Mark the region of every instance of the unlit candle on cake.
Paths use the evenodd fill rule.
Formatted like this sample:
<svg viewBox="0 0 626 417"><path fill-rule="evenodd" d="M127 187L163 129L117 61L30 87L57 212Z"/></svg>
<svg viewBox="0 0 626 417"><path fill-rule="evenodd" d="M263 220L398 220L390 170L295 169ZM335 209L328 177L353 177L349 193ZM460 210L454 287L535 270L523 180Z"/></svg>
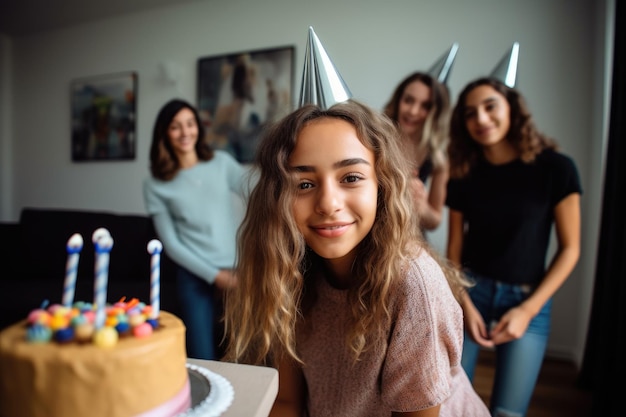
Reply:
<svg viewBox="0 0 626 417"><path fill-rule="evenodd" d="M67 258L66 269L63 293L62 304L66 307L71 307L74 299L76 281L78 264L80 252L83 246L83 239L81 235L75 232L69 239L66 246L68 256Z"/></svg>
<svg viewBox="0 0 626 417"><path fill-rule="evenodd" d="M148 244L147 249L151 256L151 270L150 281L151 285L150 290L150 298L152 310L151 318L156 320L159 316L160 306L160 254L162 250L162 244L158 239L153 239Z"/></svg>
<svg viewBox="0 0 626 417"><path fill-rule="evenodd" d="M95 329L99 329L103 327L106 317L106 303L107 291L108 273L110 252L113 245L113 240L107 231L107 234L102 234L98 238L94 232L95 260L95 271L94 294L94 301L96 305L96 314L94 324Z"/></svg>

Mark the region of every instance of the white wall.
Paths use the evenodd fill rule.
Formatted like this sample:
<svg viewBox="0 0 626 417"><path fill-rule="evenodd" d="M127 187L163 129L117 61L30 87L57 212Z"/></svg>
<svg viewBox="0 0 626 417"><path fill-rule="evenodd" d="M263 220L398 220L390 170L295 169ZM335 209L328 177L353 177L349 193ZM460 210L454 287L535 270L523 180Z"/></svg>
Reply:
<svg viewBox="0 0 626 417"><path fill-rule="evenodd" d="M13 202L12 193L12 155L13 157L11 127L12 129L11 110L12 87L10 65L12 61L12 44L8 36L0 35L0 221L6 218L7 214L11 212L11 206Z"/></svg>
<svg viewBox="0 0 626 417"><path fill-rule="evenodd" d="M466 83L477 76L487 75L515 41L521 42L518 86L526 97L540 129L557 139L564 151L573 157L579 168L585 193L583 197L583 256L573 275L556 297L552 338L548 346L551 355L582 359L595 262L599 209L598 191L602 184L603 114L597 110L606 102L603 97L610 57L605 34L607 23L605 12L614 1L572 0L396 0L385 2L370 0L262 0L206 0L176 5L8 40L0 36L0 163L0 220L15 221L24 206L92 209L131 213L144 213L140 183L148 173L148 156L152 124L159 107L174 95L196 102L196 66L199 57L294 44L296 48L294 91L298 94L308 26L313 27L356 98L380 109L399 80L413 70L426 69L454 42L461 44L448 86L455 97ZM69 86L72 79L130 70L139 72L136 160L130 161L72 163L70 152L70 117ZM174 85L159 81L159 65L167 60L181 68L179 82ZM436 248L444 248L447 229L445 224L430 237Z"/></svg>

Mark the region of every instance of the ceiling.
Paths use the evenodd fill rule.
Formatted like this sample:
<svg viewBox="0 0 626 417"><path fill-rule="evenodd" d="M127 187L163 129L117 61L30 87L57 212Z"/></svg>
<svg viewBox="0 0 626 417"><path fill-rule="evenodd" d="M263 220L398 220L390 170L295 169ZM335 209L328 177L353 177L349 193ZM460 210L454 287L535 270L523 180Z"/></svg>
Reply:
<svg viewBox="0 0 626 417"><path fill-rule="evenodd" d="M59 0L0 0L0 34L11 36L22 36L57 29L82 23L165 6L179 4L183 1L187 2L192 0Z"/></svg>

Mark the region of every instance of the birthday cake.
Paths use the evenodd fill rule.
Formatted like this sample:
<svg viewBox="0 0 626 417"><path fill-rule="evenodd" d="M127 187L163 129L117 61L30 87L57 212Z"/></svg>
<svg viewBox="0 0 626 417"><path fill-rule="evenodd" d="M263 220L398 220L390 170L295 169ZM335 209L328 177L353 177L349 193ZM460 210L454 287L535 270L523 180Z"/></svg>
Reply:
<svg viewBox="0 0 626 417"><path fill-rule="evenodd" d="M185 328L181 320L171 314L161 311L158 326L149 336L139 337L121 335L113 347L102 347L90 342L33 342L26 339L31 327L26 320L9 327L0 333L0 417L47 417L88 416L92 417L173 416L189 408L190 404L190 390L186 363L185 340Z"/></svg>
<svg viewBox="0 0 626 417"><path fill-rule="evenodd" d="M108 271L108 252L113 244L109 234L94 235L94 245L97 253L93 303L72 301L77 254L82 246L82 238L77 242L68 241L68 260L62 304L44 305L32 311L28 318L0 331L0 417L67 417L78 416L101 417L169 417L181 414L196 415L189 412L192 400L185 345L185 326L179 318L158 308L158 257L160 242L153 246L151 286L151 302L148 306L136 299L121 300L113 304L106 303L106 275Z"/></svg>

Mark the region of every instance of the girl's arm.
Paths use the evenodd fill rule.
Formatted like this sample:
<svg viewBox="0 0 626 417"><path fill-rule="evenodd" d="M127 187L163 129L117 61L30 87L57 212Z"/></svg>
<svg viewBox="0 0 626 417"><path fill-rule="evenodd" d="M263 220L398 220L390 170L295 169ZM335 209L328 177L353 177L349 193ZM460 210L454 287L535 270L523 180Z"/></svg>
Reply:
<svg viewBox="0 0 626 417"><path fill-rule="evenodd" d="M464 317L465 329L474 341L484 347L493 347L493 342L490 338L487 327L482 317L471 300L468 294L464 291L461 297L460 303L464 312ZM464 232L463 213L449 208L448 240L447 247L447 257L456 267L461 268L461 257Z"/></svg>
<svg viewBox="0 0 626 417"><path fill-rule="evenodd" d="M206 262L187 248L180 239L172 216L168 207L168 203L159 195L151 181L144 181L143 188L144 202L146 209L152 220L157 236L162 242L166 253L176 264L183 267L194 274L210 283L214 283L216 275L219 273L219 268Z"/></svg>
<svg viewBox="0 0 626 417"><path fill-rule="evenodd" d="M580 225L581 221L580 208L580 193L572 193L556 205L554 210L555 224L555 228L558 244L558 248L543 279L534 292L521 306L536 315L547 301L551 298L562 285L572 272L579 258L580 252Z"/></svg>
<svg viewBox="0 0 626 417"><path fill-rule="evenodd" d="M277 397L270 413L270 417L301 417L304 415L305 389L304 377L300 366L290 358L285 358L280 363L278 368L279 376L279 387Z"/></svg>
<svg viewBox="0 0 626 417"><path fill-rule="evenodd" d="M427 200L422 203L426 204L417 204L420 209L420 225L426 230L434 230L440 225L442 218L446 195L446 187L449 176L447 163L442 166L435 169L432 174L428 193Z"/></svg>
<svg viewBox="0 0 626 417"><path fill-rule="evenodd" d="M185 247L179 238L173 221L169 212L160 212L151 215L156 232L163 245L168 256L177 264L210 283L214 283L216 275L220 272L218 267L208 264Z"/></svg>
<svg viewBox="0 0 626 417"><path fill-rule="evenodd" d="M460 211L449 209L448 237L447 244L447 257L457 268L461 268L461 257L463 242L463 215Z"/></svg>

